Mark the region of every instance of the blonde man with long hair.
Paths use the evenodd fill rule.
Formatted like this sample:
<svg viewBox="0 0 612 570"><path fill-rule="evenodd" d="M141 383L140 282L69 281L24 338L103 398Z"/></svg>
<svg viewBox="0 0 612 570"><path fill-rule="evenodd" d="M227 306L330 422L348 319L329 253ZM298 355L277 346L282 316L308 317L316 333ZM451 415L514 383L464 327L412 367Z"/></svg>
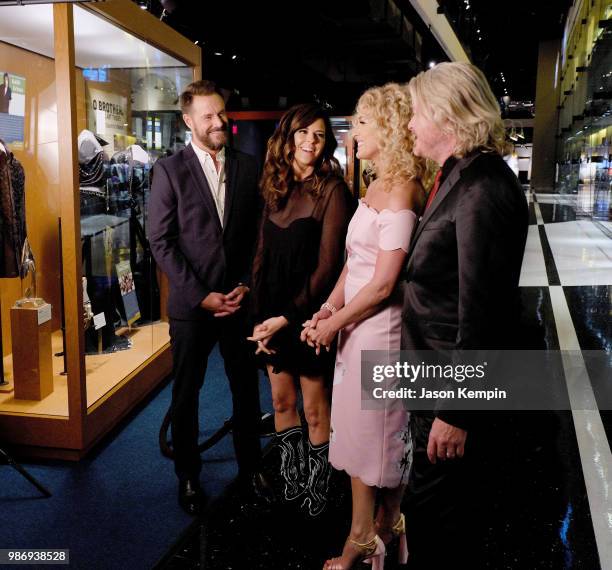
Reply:
<svg viewBox="0 0 612 570"><path fill-rule="evenodd" d="M505 147L504 129L499 107L485 77L479 69L468 63L442 63L414 77L407 87L413 106L413 115L408 127L415 137L414 153L441 166L423 216L413 237L407 263L402 332L402 349L431 350L446 355L457 350L511 349L516 344L520 306L518 285L528 226L528 211L524 193L516 177L502 158ZM452 408L454 400L434 401L435 412L412 412L411 419L414 455L409 497L428 507L418 517L418 523L409 533L417 547L425 544L430 537L444 537L444 549L435 553L438 567L446 567L441 559L455 567L462 552L472 552L465 542L465 511L474 507L468 502L474 482L466 475L469 462L474 460L483 431L478 429L478 417L472 412ZM472 442L466 452L466 440L472 431Z"/></svg>
<svg viewBox="0 0 612 570"><path fill-rule="evenodd" d="M306 323L301 337L319 351L329 346L339 332L339 337L332 400L330 449L329 461L337 469L346 471L351 477L353 508L351 530L341 555L326 562L324 570L345 570L364 560L372 561L374 570L383 569L385 545L395 537L400 539L400 561L405 562L407 557L404 518L400 511L400 503L410 469L411 455L407 413L401 404L374 410L363 410L361 403L361 350L397 351L400 344L402 291L397 282L409 248L411 234L425 201L425 193L418 179L424 169L424 162L412 155L412 137L406 126L411 116L411 105L405 88L394 83L367 90L357 104L353 133L359 158L371 161L376 178L369 186L349 226L346 243L348 258L337 284L321 310ZM374 520L377 489L380 495L380 508Z"/></svg>

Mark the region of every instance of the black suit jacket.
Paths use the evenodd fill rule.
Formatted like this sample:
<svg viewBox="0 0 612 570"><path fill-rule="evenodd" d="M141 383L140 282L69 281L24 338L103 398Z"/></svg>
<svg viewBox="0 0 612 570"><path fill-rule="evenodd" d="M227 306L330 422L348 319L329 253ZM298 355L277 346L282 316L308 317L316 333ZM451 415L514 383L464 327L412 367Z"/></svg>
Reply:
<svg viewBox="0 0 612 570"><path fill-rule="evenodd" d="M512 348L516 341L520 315L519 280L528 227L528 208L523 190L514 174L499 155L477 150L458 160L415 230L407 259L402 338L402 349L435 350L448 353L454 350L471 350ZM444 415L445 403L438 402L437 415L452 424L467 428L468 414L457 413Z"/></svg>
<svg viewBox="0 0 612 570"><path fill-rule="evenodd" d="M258 186L259 175L255 157L226 147L226 192L223 228L220 222L214 201L199 160L192 147L188 146L172 156L158 160L154 167L149 212L149 237L153 254L157 263L168 277L170 288L168 303L168 315L174 319L197 320L211 316L199 306L201 301L212 291L228 293L241 282L247 284L249 280L260 209Z"/></svg>

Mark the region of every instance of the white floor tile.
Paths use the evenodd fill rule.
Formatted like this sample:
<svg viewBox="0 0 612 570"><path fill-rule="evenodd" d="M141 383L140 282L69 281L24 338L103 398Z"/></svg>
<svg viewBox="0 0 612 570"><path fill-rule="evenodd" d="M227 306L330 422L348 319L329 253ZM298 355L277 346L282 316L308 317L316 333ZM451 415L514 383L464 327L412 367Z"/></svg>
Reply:
<svg viewBox="0 0 612 570"><path fill-rule="evenodd" d="M557 194L536 194L537 202L544 204L560 204L573 205L577 203L577 195Z"/></svg>
<svg viewBox="0 0 612 570"><path fill-rule="evenodd" d="M538 228L538 226L532 225L528 229L528 233L519 286L545 286L549 285Z"/></svg>
<svg viewBox="0 0 612 570"><path fill-rule="evenodd" d="M569 221L545 225L545 229L559 275L561 285L612 285L612 240L605 236L590 220Z"/></svg>

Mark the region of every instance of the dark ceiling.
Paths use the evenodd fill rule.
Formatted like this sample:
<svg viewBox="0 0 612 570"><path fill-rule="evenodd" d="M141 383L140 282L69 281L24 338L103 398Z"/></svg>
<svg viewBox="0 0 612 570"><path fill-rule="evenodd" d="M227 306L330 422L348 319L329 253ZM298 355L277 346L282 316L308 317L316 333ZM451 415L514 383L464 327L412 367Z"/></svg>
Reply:
<svg viewBox="0 0 612 570"><path fill-rule="evenodd" d="M311 0L307 3L294 3L289 13L287 1L275 0L242 3L232 0L198 2L185 0L148 0L144 2L155 15L160 16L165 5L164 21L203 47L203 74L233 92L229 105L233 109L279 109L298 101L315 100L330 107L335 114L350 114L359 95L367 87L391 81L405 82L429 63L447 58L407 0ZM515 100L534 100L539 40L562 36L562 21L572 0L516 0L504 3L497 0L439 0L440 9L444 10L474 62L482 68L501 98L505 88ZM418 34L402 25L405 20L411 23ZM419 35L422 39L421 57L417 58ZM399 8L389 10L391 4Z"/></svg>
<svg viewBox="0 0 612 570"><path fill-rule="evenodd" d="M396 11L385 10L390 0L312 0L306 5L295 3L291 14L287 11L287 1L271 0L264 2L192 2L176 0L172 4L172 12L163 20L203 47L203 73L206 78L214 79L222 86L237 92L230 102L230 108L275 109L300 101L313 100L329 105L336 114L350 114L358 97L367 87L392 81L406 81L433 59L440 62L444 54L412 8L409 0L397 2L402 8ZM417 57L415 39L418 35L422 39L421 62ZM412 24L418 33L401 28L404 18ZM151 10L158 15L161 9L154 1Z"/></svg>
<svg viewBox="0 0 612 570"><path fill-rule="evenodd" d="M477 29L481 29L481 40L474 36L471 43L473 62L481 67L489 79L498 95L502 96L504 85L499 74L503 73L509 95L515 100L535 100L538 51L540 40L561 39L565 18L573 0L514 0L505 2L497 0L469 0L470 10L465 10L465 0L455 0L448 2L438 2L456 13L458 6L462 6L464 17L466 12L472 12L477 21Z"/></svg>

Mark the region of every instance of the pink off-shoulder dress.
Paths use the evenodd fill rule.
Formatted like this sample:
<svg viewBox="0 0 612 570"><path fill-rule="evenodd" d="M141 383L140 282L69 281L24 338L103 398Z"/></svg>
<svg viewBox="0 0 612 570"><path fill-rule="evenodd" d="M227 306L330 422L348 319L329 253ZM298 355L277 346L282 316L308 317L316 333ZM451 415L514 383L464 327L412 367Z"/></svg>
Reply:
<svg viewBox="0 0 612 570"><path fill-rule="evenodd" d="M399 351L401 331L402 283L401 279L392 295L377 313L357 323L348 326L340 332L335 366L332 399L331 428L329 460L336 469L345 471L352 477L356 477L369 486L392 488L407 482L412 458L411 440L409 430L409 415L399 400L384 402L384 409L362 409L361 368L361 350ZM417 216L410 210L391 211L385 210L378 212L362 200L349 225L346 241L348 271L345 284L345 304L373 277L379 249L386 250L407 249Z"/></svg>

